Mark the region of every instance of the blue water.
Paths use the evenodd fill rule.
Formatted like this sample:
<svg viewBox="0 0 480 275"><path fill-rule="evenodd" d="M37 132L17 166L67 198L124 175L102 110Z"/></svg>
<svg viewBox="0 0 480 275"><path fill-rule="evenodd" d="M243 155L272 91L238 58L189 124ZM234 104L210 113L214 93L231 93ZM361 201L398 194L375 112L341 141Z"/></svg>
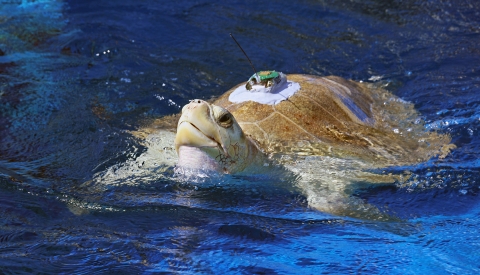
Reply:
<svg viewBox="0 0 480 275"><path fill-rule="evenodd" d="M480 270L480 128L480 50L480 2L475 0L389 1L332 0L274 1L89 1L19 0L0 3L0 273L5 274L125 274L348 274L478 274ZM220 95L252 74L250 66L229 36L232 31L258 69L274 69L281 72L340 76L360 81L380 78L394 94L415 104L428 128L450 134L457 148L446 159L436 159L410 167L391 167L392 173L411 171L411 179L397 185L365 188L357 191L354 195L399 218L399 222L382 222L330 215L309 208L303 195L288 187L289 179L279 183L260 178L246 179L231 185L225 182L204 187L170 180L171 169L158 176L132 176L116 184L103 185L93 180L98 175L141 154L145 149L140 141L129 133L152 119L175 113L192 98L209 99Z"/></svg>

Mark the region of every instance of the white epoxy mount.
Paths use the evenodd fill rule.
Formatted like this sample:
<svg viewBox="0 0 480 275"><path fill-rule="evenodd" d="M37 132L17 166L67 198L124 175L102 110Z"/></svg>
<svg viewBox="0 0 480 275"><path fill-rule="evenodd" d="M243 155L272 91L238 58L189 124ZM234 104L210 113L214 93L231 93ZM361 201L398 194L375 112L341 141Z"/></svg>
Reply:
<svg viewBox="0 0 480 275"><path fill-rule="evenodd" d="M275 105L295 94L300 88L300 84L292 81L288 81L285 74L278 72L278 77L274 79L271 77L263 77L265 74L272 75L272 72L277 74L275 71L265 71L254 74L245 85L240 86L231 93L229 97L229 101L235 103L239 103L247 101L254 101L262 104ZM271 81L269 84L265 85L267 81ZM247 89L248 86L251 89Z"/></svg>

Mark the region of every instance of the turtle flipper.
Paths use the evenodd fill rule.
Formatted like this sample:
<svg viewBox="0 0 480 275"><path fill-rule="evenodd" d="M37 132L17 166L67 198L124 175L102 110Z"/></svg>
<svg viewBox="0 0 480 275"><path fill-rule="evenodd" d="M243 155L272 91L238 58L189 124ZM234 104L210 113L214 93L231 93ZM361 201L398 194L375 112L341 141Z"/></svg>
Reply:
<svg viewBox="0 0 480 275"><path fill-rule="evenodd" d="M400 219L382 211L377 207L368 203L362 199L351 195L355 191L355 187L360 186L359 181L364 185L393 184L395 180L394 176L376 174L368 171L369 167L361 161L349 159L342 159L330 157L315 156L303 159L294 165L289 165L288 168L300 174L299 179L296 184L306 197L310 207L323 212L335 215L361 219L366 220L399 221Z"/></svg>
<svg viewBox="0 0 480 275"><path fill-rule="evenodd" d="M382 211L377 207L366 202L361 199L352 196L348 196L345 194L335 193L324 196L320 193L307 194L307 198L309 206L319 211L335 215L364 220L376 221L395 222L401 221L401 219L397 217Z"/></svg>

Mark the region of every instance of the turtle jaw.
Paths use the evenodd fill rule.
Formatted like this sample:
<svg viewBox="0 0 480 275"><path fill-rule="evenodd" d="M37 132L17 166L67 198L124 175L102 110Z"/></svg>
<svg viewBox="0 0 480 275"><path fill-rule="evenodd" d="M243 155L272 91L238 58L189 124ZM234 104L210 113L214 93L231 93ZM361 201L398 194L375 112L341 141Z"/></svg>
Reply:
<svg viewBox="0 0 480 275"><path fill-rule="evenodd" d="M177 133L175 139L175 148L179 157L177 165L185 168L207 170L213 170L218 172L222 172L214 156L220 154L222 147L215 139L209 136L192 123L188 121L180 121L177 128Z"/></svg>
<svg viewBox="0 0 480 275"><path fill-rule="evenodd" d="M208 136L204 133L195 125L188 121L180 121L177 128L177 132L175 140L175 147L178 154L180 146L185 146L201 148L207 147L208 148L216 148L221 147L219 143L212 137Z"/></svg>

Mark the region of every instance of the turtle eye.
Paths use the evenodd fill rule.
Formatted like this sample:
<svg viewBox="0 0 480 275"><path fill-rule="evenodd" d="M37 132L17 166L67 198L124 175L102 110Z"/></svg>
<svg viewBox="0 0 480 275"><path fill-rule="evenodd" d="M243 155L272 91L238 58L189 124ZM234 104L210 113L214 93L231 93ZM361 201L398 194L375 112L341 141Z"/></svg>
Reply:
<svg viewBox="0 0 480 275"><path fill-rule="evenodd" d="M229 112L223 114L218 118L218 122L222 127L226 128L230 127L233 123L232 116Z"/></svg>

